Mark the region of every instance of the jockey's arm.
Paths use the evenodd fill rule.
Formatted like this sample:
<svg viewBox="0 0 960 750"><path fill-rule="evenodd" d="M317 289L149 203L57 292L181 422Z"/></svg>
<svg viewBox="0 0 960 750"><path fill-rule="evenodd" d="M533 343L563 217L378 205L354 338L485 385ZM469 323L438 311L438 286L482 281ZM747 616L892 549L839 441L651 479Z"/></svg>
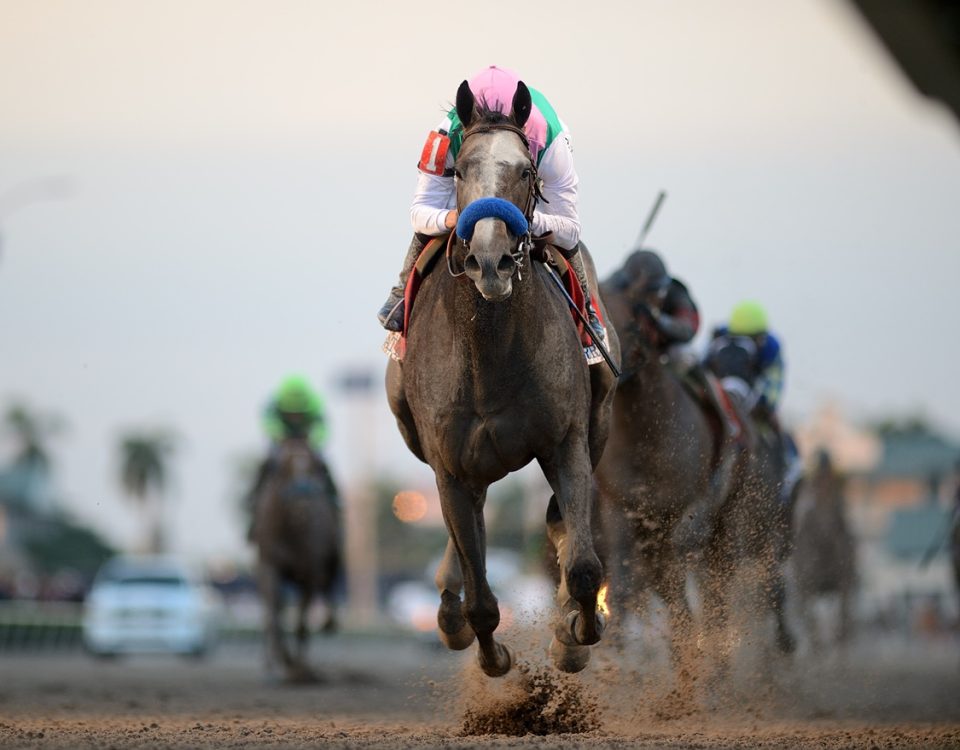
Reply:
<svg viewBox="0 0 960 750"><path fill-rule="evenodd" d="M549 232L553 232L553 244L564 250L573 250L579 241L581 230L578 207L578 192L579 180L574 165L569 134L565 131L557 136L544 153L539 166L539 175L543 182L542 193L547 202L539 204L534 213L531 230L534 236L541 236Z"/></svg>
<svg viewBox="0 0 960 750"><path fill-rule="evenodd" d="M696 328L687 315L673 315L665 313L661 313L655 318L657 327L664 336L672 343L686 343L692 340L696 332Z"/></svg>
<svg viewBox="0 0 960 750"><path fill-rule="evenodd" d="M685 285L674 279L670 284L661 312L655 316L656 325L663 335L672 343L686 343L692 340L699 327L699 312Z"/></svg>
<svg viewBox="0 0 960 750"><path fill-rule="evenodd" d="M410 212L412 224L415 232L431 236L441 235L450 231L447 220L448 214L456 208L456 191L453 177L425 173L421 171L418 175L417 185Z"/></svg>
<svg viewBox="0 0 960 750"><path fill-rule="evenodd" d="M773 359L763 369L754 386L754 390L760 400L773 414L777 411L782 394L784 377L784 366L782 356L778 349Z"/></svg>

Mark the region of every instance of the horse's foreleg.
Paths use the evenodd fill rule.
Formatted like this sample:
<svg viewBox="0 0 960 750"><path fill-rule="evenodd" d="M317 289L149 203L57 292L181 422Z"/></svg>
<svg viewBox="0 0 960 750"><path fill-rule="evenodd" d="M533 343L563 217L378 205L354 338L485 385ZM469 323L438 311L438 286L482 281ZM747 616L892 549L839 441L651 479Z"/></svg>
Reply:
<svg viewBox="0 0 960 750"><path fill-rule="evenodd" d="M258 567L258 580L264 607L265 630L268 672L278 661L285 666L289 665L290 659L283 636L281 622L282 594L282 586L279 574L273 566L262 562Z"/></svg>
<svg viewBox="0 0 960 750"><path fill-rule="evenodd" d="M704 640L709 653L715 662L716 676L719 680L725 679L728 673L732 654L732 644L730 630L731 583L735 570L728 541L724 533L715 538L707 548L704 555L704 570L700 587L702 606L701 618L704 631Z"/></svg>
<svg viewBox="0 0 960 750"><path fill-rule="evenodd" d="M838 618L839 620L837 632L837 639L839 644L844 645L848 642L851 634L851 584L844 580L841 584Z"/></svg>
<svg viewBox="0 0 960 750"><path fill-rule="evenodd" d="M770 564L767 572L768 578L766 590L767 602L776 620L776 645L782 654L792 654L796 648L796 641L786 621L786 589L783 571L780 563L774 560Z"/></svg>
<svg viewBox="0 0 960 750"><path fill-rule="evenodd" d="M609 619L616 621L617 627L613 635L617 646L622 649L626 625L630 616L638 610L638 587L634 572L637 565L637 558L635 522L625 512L623 504L608 499L601 495L603 499L599 506L598 518L591 520L595 528L599 525L599 534L595 533L596 547L601 559L608 588L606 600Z"/></svg>
<svg viewBox="0 0 960 750"><path fill-rule="evenodd" d="M693 621L686 595L686 568L676 556L666 552L654 565L655 574L654 589L666 605L670 628L670 636L671 652L675 666L682 677L692 666L695 650L692 628Z"/></svg>
<svg viewBox="0 0 960 750"><path fill-rule="evenodd" d="M452 537L449 537L443 558L436 573L435 582L441 597L441 603L438 612L439 638L450 650L462 650L470 646L475 638L475 633L463 614L462 604L460 596L463 588L463 578L455 544Z"/></svg>
<svg viewBox="0 0 960 750"><path fill-rule="evenodd" d="M604 624L603 616L597 611L597 598L602 578L602 567L594 549L590 520L591 502L591 475L589 458L584 441L569 437L554 460L539 462L554 492L547 510L547 531L558 552L561 576L557 597L560 617L550 649L552 656L559 669L570 672L581 671L589 661L589 651L585 647L599 642Z"/></svg>
<svg viewBox="0 0 960 750"><path fill-rule="evenodd" d="M485 493L472 491L453 477L442 475L437 472L437 483L445 522L459 560L464 589L463 613L479 644L478 661L485 674L492 677L502 676L510 670L512 661L509 651L494 639L493 634L500 621L500 615L497 600L490 589L485 574L485 549L484 526L482 520L482 503ZM448 598L448 608L453 609L453 602Z"/></svg>

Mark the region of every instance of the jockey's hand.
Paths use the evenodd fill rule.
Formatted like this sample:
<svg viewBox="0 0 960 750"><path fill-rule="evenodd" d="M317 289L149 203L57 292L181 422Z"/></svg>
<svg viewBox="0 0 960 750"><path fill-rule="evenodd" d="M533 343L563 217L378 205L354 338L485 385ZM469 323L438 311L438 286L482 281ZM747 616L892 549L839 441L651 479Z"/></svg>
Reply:
<svg viewBox="0 0 960 750"><path fill-rule="evenodd" d="M633 309L635 316L639 317L644 316L648 318L653 322L656 323L660 316L660 312L656 307L652 307L644 302L639 302L635 304Z"/></svg>
<svg viewBox="0 0 960 750"><path fill-rule="evenodd" d="M448 211L444 220L444 226L448 229L452 230L456 227L459 215L457 208L452 210Z"/></svg>

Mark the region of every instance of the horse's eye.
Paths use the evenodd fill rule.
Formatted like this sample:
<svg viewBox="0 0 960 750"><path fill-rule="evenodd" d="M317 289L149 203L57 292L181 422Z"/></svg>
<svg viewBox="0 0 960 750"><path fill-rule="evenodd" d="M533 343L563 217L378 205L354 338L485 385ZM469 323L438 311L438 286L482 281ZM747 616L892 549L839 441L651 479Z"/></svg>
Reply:
<svg viewBox="0 0 960 750"><path fill-rule="evenodd" d="M461 172L458 168L454 168L454 175L455 179L462 179L462 176L463 177Z"/></svg>
<svg viewBox="0 0 960 750"><path fill-rule="evenodd" d="M530 169L529 168L522 170L521 177L522 179L526 180L530 178L532 173Z"/></svg>

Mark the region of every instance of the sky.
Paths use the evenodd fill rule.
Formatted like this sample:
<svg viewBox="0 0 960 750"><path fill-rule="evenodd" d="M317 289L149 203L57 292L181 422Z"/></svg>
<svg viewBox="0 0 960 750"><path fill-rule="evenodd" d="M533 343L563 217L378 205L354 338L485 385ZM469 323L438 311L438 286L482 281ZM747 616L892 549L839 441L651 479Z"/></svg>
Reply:
<svg viewBox="0 0 960 750"><path fill-rule="evenodd" d="M762 300L784 344L788 369L784 409L795 423L809 417L825 400L836 400L854 421L922 411L951 435L960 435L956 326L960 319L960 127L947 111L919 97L854 12L840 0L642 0L529 6L495 0L445 16L432 6L357 0L351 3L121 0L0 0L0 406L18 400L65 417L70 428L51 443L63 505L122 545L130 545L139 527L116 482L118 437L126 430L164 426L178 433L170 516L178 550L196 559L221 560L244 555L242 522L236 510L238 463L265 450L258 413L284 374L304 371L325 392L331 419L330 461L345 480L378 470L426 487L430 472L407 453L379 390L369 402L338 392L337 379L346 370L383 371L382 332L375 318L410 240L409 209L420 148L463 79L493 62L513 69L547 96L572 131L584 237L603 276L622 263L658 190L669 194L649 240L699 302L707 328L745 296Z"/></svg>

